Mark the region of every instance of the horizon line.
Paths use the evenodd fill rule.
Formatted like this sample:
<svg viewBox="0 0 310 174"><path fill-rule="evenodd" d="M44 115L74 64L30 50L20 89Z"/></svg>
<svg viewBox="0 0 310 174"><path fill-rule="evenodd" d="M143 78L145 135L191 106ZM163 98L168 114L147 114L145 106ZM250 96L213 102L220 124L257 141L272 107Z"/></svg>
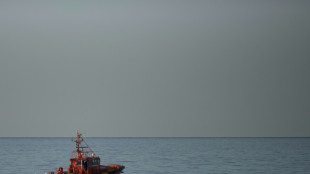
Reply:
<svg viewBox="0 0 310 174"><path fill-rule="evenodd" d="M88 136L90 137L85 137L88 138L310 138L310 136ZM0 138L74 138L74 136L68 136L70 137L65 136L61 137L63 136L0 136Z"/></svg>

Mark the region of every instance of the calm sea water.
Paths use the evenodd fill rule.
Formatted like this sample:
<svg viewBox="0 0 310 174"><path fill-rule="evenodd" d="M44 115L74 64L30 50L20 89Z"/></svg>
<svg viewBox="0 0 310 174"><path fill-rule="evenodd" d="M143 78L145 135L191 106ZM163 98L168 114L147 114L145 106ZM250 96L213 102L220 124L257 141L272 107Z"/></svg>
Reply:
<svg viewBox="0 0 310 174"><path fill-rule="evenodd" d="M191 174L195 173L208 174L247 174L251 173L284 174L310 174L310 138L86 138L87 142L101 159L102 164L118 163L126 166L124 174L175 174L186 173ZM0 138L0 174L38 174L53 170L61 166L67 168L71 154L75 147L75 145L70 138Z"/></svg>

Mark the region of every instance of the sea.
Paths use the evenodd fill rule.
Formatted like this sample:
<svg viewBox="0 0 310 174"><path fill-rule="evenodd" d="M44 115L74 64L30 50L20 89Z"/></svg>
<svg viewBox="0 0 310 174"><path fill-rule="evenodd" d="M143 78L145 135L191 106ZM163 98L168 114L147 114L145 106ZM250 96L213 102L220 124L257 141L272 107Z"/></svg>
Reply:
<svg viewBox="0 0 310 174"><path fill-rule="evenodd" d="M101 164L120 164L125 165L124 174L178 174L182 173L189 174L310 174L310 138L85 138L86 142L101 159ZM52 171L61 166L66 169L69 164L69 160L75 147L75 145L71 138L0 138L0 174L43 174L47 172Z"/></svg>

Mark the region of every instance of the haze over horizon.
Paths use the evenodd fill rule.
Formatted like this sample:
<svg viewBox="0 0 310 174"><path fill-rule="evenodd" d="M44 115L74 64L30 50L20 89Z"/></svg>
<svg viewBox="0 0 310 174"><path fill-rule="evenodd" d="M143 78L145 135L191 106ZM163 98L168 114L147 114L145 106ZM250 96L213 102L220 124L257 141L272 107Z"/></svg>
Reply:
<svg viewBox="0 0 310 174"><path fill-rule="evenodd" d="M36 1L0 1L0 137L73 137L78 129L88 137L310 137L310 43L310 1L299 0L295 1L245 1L241 0L223 1L188 1L184 0L158 1Z"/></svg>

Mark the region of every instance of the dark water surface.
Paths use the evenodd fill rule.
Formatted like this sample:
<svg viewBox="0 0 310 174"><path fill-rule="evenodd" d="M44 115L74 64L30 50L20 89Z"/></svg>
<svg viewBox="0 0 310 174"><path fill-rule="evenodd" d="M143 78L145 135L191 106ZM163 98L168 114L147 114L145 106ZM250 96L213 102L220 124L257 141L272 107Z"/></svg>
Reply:
<svg viewBox="0 0 310 174"><path fill-rule="evenodd" d="M208 174L242 174L257 173L280 174L310 174L310 138L86 138L87 142L101 159L102 164L118 163L126 166L123 174L175 174L186 173L191 174L195 173ZM27 174L44 173L55 169L60 166L67 168L69 164L69 160L71 153L74 149L75 145L70 138L0 138L0 174Z"/></svg>

